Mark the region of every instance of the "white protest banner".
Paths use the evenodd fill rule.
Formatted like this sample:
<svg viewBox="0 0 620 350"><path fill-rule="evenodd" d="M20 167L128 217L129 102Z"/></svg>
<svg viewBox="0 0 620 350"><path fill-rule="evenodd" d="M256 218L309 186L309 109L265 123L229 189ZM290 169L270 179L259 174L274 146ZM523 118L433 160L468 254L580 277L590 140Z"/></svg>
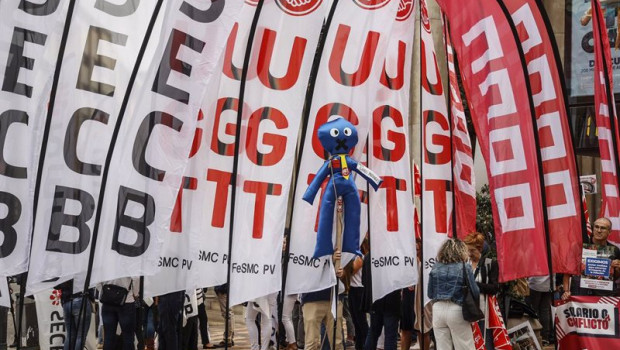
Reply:
<svg viewBox="0 0 620 350"><path fill-rule="evenodd" d="M369 194L370 231L371 241L372 297L376 300L395 290L415 285L418 279L413 221L414 211L412 174L410 162L410 138L409 129L410 117L409 112L411 76L411 64L415 27L414 0L401 0L393 24L382 72L380 76L378 90L375 101L376 107L372 113L372 125L369 138L371 145L369 167L384 179L381 187L376 193L371 190Z"/></svg>
<svg viewBox="0 0 620 350"><path fill-rule="evenodd" d="M300 6L293 0L270 0L264 2L258 21L245 88L244 110L248 109L248 116L242 121L239 157L231 255L230 300L232 305L280 291L281 286L281 272L282 248L291 182L291 175L294 171L296 146L306 91L323 21L329 8L327 1L311 0Z"/></svg>
<svg viewBox="0 0 620 350"><path fill-rule="evenodd" d="M391 31L400 3L395 0L370 1L366 0L355 0L338 2L327 36L319 68L305 136L305 140L295 193L290 246L286 293L290 294L320 290L334 285L336 281L330 258L312 259L316 241L317 220L320 196L315 199L312 206L301 199L309 184L328 156L317 138L316 131L323 124L330 120L341 117L352 123L357 129L359 141L353 153L353 159L361 160L371 122L371 116L376 107L374 100L378 90ZM367 183L363 182L359 189L365 191ZM360 232L361 237L366 232Z"/></svg>
<svg viewBox="0 0 620 350"><path fill-rule="evenodd" d="M61 281L87 269L97 202L101 186L103 166L122 101L129 87L129 78L137 62L137 58L157 1L126 2L121 5L112 5L105 1L86 0L76 2L62 60L59 77L53 88L58 92L50 102L50 110L45 133L48 142L42 146L41 156L44 157L40 174L40 189L38 193L28 286L28 294L42 289L36 285L47 279L61 276Z"/></svg>
<svg viewBox="0 0 620 350"><path fill-rule="evenodd" d="M422 150L421 170L423 175L422 180L422 236L423 248L422 271L424 275L423 281L428 283L430 272L440 247L453 233L452 220L454 203L453 199L452 146L451 128L445 96L435 52L435 46L431 30L431 25L425 0L420 0L422 27L420 35L421 41L421 70ZM425 304L429 301L426 287L423 287Z"/></svg>
<svg viewBox="0 0 620 350"><path fill-rule="evenodd" d="M7 208L0 220L0 274L6 276L22 273L27 270L32 228L32 216L33 198L42 136L51 86L69 1L50 1L40 4L16 0L0 1L0 133L0 203Z"/></svg>
<svg viewBox="0 0 620 350"><path fill-rule="evenodd" d="M180 186L192 182L192 178L183 178L192 147L201 105L207 90L216 88L227 35L243 3L236 1L210 1L195 5L183 0L175 0L167 3L162 22L160 41L155 33L150 43L156 46L153 62L148 69L140 72L136 80L140 82L130 97L126 113L121 123L112 157L104 195L91 284L122 277L154 274L161 270L159 276L145 279L145 295L152 296L185 289L189 279L187 274L198 254L191 254L190 248L192 244L189 233L171 231L171 220ZM157 279L159 288L151 286Z"/></svg>
<svg viewBox="0 0 620 350"><path fill-rule="evenodd" d="M66 327L63 308L61 301L61 291L54 289L47 289L34 294L39 336L39 348L42 350L60 350L64 348L64 345L67 340L66 335ZM88 350L95 350L97 341L96 332L95 314L91 313L88 317L90 318L89 330L85 336L86 343L84 349Z"/></svg>
<svg viewBox="0 0 620 350"><path fill-rule="evenodd" d="M555 308L555 327L558 343L558 347L563 350L602 349L617 349L620 345L619 309L620 305L620 298L616 297L572 296L567 301L563 301L560 305Z"/></svg>

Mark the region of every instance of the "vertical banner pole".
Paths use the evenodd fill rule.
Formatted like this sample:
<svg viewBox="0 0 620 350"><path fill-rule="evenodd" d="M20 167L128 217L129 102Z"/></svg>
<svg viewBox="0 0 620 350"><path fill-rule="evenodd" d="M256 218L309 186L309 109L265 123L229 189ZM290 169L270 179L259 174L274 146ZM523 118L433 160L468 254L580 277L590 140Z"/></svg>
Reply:
<svg viewBox="0 0 620 350"><path fill-rule="evenodd" d="M420 133L420 178L421 182L420 205L420 233L421 237L420 252L421 257L420 258L421 266L419 280L420 287L418 291L423 294L424 294L424 228L423 230L424 222L423 218L424 208L424 202L423 198L424 192L424 142L423 138L424 134L423 130L424 126L422 104L422 92L421 81L418 85L419 89L419 111ZM425 328L424 295L420 296L420 316L421 348L425 349ZM421 40L422 42L421 31L423 30L422 25L421 2L418 0L418 17L419 31L420 35L419 40L418 59L421 60L422 56L422 49ZM421 78L422 74L422 67L419 63L419 73L418 77Z"/></svg>
<svg viewBox="0 0 620 350"><path fill-rule="evenodd" d="M333 0L330 10L327 17L322 26L310 73L304 104L302 112L301 133L295 171L295 176L291 188L291 210L285 226L289 228L288 235L285 230L286 247L282 267L283 271L281 292L280 293L280 300L278 306L278 320L282 319L283 308L282 306L285 298L288 267L291 238L292 233L290 229L292 222L297 184L299 179L300 166L306 137L306 134L316 81L323 51L324 50L326 38L339 0ZM278 349L280 344L280 337L278 337Z"/></svg>
<svg viewBox="0 0 620 350"><path fill-rule="evenodd" d="M249 33L245 52L239 91L239 104L236 121L235 135L234 154L233 166L231 178L231 197L229 235L229 240L227 268L227 280L228 292L226 300L225 316L224 349L228 350L229 346L228 342L230 331L229 327L230 317L230 295L231 287L230 283L231 277L232 247L234 227L234 220L238 167L241 131L241 127L244 105L245 86L249 67L250 58L258 21L263 4L263 0L258 0Z"/></svg>

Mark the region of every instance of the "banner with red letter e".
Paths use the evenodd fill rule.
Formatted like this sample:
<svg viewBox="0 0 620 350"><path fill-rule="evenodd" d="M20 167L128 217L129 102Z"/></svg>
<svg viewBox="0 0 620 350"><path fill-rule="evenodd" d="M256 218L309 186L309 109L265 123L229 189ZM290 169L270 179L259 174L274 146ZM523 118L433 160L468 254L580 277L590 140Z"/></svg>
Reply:
<svg viewBox="0 0 620 350"><path fill-rule="evenodd" d="M323 164L327 156L315 133L319 126L332 119L339 117L346 119L356 126L360 138L352 156L359 161L363 161L363 151L371 122L372 114L376 107L374 99L378 91L389 38L399 4L398 0L351 0L338 2L326 39L316 80L314 95L311 105L303 150L294 201L286 292L290 294L320 290L334 285L336 280L330 258L312 259L316 240L316 231L320 197L316 198L312 206L302 200L302 196L316 172ZM359 187L360 192L365 192L366 187ZM369 157L372 150L368 149ZM360 232L362 237L366 232Z"/></svg>
<svg viewBox="0 0 620 350"><path fill-rule="evenodd" d="M522 66L517 42L508 19L499 4L494 1L480 2L476 1L438 0L440 6L450 20L449 25L452 42L457 55L466 94L486 165L491 194L501 282L526 276L545 275L549 273L545 238L544 217L541 193L542 189L534 131L533 116L526 86L526 75Z"/></svg>
<svg viewBox="0 0 620 350"><path fill-rule="evenodd" d="M563 85L561 78L562 71L557 67L562 62L557 62L554 53L554 38L545 25L544 10L537 0L502 0L511 14L519 35L527 66L537 121L546 197L550 245L553 273L580 273L580 261L582 241L582 214L580 203L578 175L565 100Z"/></svg>
<svg viewBox="0 0 620 350"><path fill-rule="evenodd" d="M294 171L295 154L306 90L322 24L329 7L327 1L319 0L305 1L304 5L288 0L265 0L258 21L245 88L245 106L248 110L248 116L244 117L241 132L231 256L229 304L234 305L279 291L282 284L282 249L291 182L291 175Z"/></svg>
<svg viewBox="0 0 620 350"><path fill-rule="evenodd" d="M435 46L431 30L431 25L425 0L420 0L421 21L420 48L421 71L422 147L422 161L421 170L423 175L422 180L422 235L423 249L422 270L424 274L424 281L427 281L440 247L453 233L453 197L451 131L447 106L435 51ZM424 287L425 303L429 301L426 288ZM473 207L466 210L475 210Z"/></svg>
<svg viewBox="0 0 620 350"><path fill-rule="evenodd" d="M375 99L376 107L372 113L372 126L370 130L370 138L369 167L384 179L379 191L369 193L369 205L372 260L371 263L374 301L395 290L415 285L418 279L416 265L417 263L413 222L414 211L412 173L410 163L410 153L409 112L411 76L411 63L415 25L414 0L400 0L390 37L386 55L379 81L380 85Z"/></svg>
<svg viewBox="0 0 620 350"><path fill-rule="evenodd" d="M569 300L562 303L555 308L555 330L559 349L564 350L603 349L616 349L620 348L620 334L619 317L620 297L571 296Z"/></svg>
<svg viewBox="0 0 620 350"><path fill-rule="evenodd" d="M607 217L612 223L612 231L607 239L615 244L620 246L620 188L618 178L618 143L620 139L619 129L613 92L613 83L609 41L604 17L598 0L592 0L592 20L594 40L594 70L595 78L594 91L596 122L598 132L599 148L601 163L602 201L601 216Z"/></svg>
<svg viewBox="0 0 620 350"><path fill-rule="evenodd" d="M48 2L44 4L37 4L16 0L2 0L0 5L0 121L3 125L0 129L0 203L7 208L0 218L0 276L10 276L25 272L28 267L32 229L32 220L33 194L36 182L39 156L53 76L68 8L69 0Z"/></svg>

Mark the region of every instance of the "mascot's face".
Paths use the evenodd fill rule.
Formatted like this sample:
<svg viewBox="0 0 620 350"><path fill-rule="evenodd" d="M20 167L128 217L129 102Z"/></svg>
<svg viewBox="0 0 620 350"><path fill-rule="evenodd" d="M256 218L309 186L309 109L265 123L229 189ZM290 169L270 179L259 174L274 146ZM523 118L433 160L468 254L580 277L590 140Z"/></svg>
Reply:
<svg viewBox="0 0 620 350"><path fill-rule="evenodd" d="M321 125L318 129L318 137L321 144L324 148L327 151L331 154L348 154L352 148L354 148L358 141L358 137L357 132L353 124L343 118L339 118Z"/></svg>

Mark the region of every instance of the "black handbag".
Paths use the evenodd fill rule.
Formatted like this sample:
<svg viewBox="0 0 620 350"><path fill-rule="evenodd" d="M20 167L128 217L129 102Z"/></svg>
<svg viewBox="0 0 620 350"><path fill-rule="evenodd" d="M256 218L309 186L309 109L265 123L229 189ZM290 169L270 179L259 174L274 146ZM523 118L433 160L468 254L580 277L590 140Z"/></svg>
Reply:
<svg viewBox="0 0 620 350"><path fill-rule="evenodd" d="M471 322L477 322L485 317L479 306L479 298L477 301L474 297L471 291L471 288L469 284L469 280L465 266L464 261L462 264L463 268L463 272L464 284L462 287L462 292L464 297L463 302L462 309L463 317L466 321Z"/></svg>
<svg viewBox="0 0 620 350"><path fill-rule="evenodd" d="M132 287L133 279L130 283L129 290L121 286L110 284L105 284L102 286L102 290L100 298L101 303L106 305L117 306L124 306L128 294Z"/></svg>

